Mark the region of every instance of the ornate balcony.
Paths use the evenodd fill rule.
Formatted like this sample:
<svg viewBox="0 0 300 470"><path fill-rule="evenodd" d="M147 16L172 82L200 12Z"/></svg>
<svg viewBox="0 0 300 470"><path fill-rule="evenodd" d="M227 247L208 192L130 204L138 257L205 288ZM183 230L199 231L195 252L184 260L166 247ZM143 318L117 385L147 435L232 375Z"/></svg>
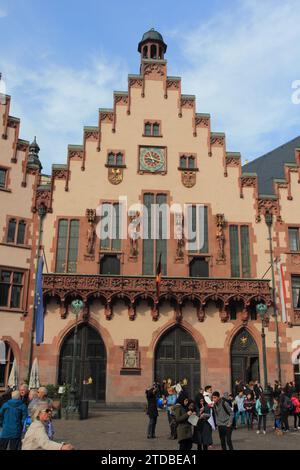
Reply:
<svg viewBox="0 0 300 470"><path fill-rule="evenodd" d="M248 307L259 302L263 302L270 306L272 302L270 289L268 280L255 279L211 278L187 278L165 277L161 280L159 297L157 295L155 278L147 276L118 276L63 274L53 274L43 274L43 288L45 297L57 297L61 304L61 314L63 318L67 313L69 303L76 297L81 298L85 303L84 317L88 316L90 300L101 299L105 306L105 314L109 320L112 316L113 303L119 298L127 303L129 316L132 321L135 317L135 311L138 301L145 300L151 303L153 320L157 320L159 313L159 305L165 300L169 300L175 308L177 317L179 321L182 316L181 308L186 301L192 301L197 307L197 313L199 321L203 321L205 317L204 308L209 300L215 301L219 309L221 321L226 321L229 317L227 310L231 302L241 302L245 319L248 319Z"/></svg>

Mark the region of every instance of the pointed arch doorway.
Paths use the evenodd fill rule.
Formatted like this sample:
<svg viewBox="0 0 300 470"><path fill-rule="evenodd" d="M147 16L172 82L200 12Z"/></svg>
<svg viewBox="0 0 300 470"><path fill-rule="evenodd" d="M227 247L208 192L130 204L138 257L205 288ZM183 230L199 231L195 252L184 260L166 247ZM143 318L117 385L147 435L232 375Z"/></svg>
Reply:
<svg viewBox="0 0 300 470"><path fill-rule="evenodd" d="M241 328L234 337L231 344L231 375L232 389L234 389L234 384L237 379L241 379L243 383L248 383L252 381L260 380L259 367L259 353L257 345L254 339L247 329Z"/></svg>
<svg viewBox="0 0 300 470"><path fill-rule="evenodd" d="M187 379L187 390L191 398L194 398L200 386L200 356L198 347L194 339L189 333L179 326L175 326L162 335L155 349L155 360L154 375L155 379L161 381L170 378L174 384L178 380Z"/></svg>
<svg viewBox="0 0 300 470"><path fill-rule="evenodd" d="M79 397L83 397L86 399L98 401L105 401L106 381L106 349L103 340L97 331L89 325L85 324L78 325L75 377ZM71 383L73 351L74 328L65 337L61 347L60 355L58 380L59 384L67 383ZM87 381L91 376L92 384L86 386L84 391L83 381Z"/></svg>

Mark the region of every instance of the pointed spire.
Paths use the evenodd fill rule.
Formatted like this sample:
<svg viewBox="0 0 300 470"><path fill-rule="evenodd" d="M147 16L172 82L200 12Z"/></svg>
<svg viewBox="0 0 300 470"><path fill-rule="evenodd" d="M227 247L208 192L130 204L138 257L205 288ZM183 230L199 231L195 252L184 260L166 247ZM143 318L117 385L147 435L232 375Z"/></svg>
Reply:
<svg viewBox="0 0 300 470"><path fill-rule="evenodd" d="M29 149L28 162L27 166L28 166L31 168L36 168L38 167L40 171L42 168L41 161L40 163L39 156L40 148L36 140L36 136L35 135L33 142L30 144Z"/></svg>

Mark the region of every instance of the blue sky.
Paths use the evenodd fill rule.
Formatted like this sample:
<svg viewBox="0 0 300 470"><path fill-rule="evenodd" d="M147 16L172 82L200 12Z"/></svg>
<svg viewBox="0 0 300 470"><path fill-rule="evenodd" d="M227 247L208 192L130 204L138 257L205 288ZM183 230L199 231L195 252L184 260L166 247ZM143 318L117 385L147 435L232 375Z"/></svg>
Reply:
<svg viewBox="0 0 300 470"><path fill-rule="evenodd" d="M65 163L67 144L81 144L83 125L96 125L98 107L112 107L112 91L127 89L127 74L139 72L139 57L137 45L143 33L153 27L161 32L167 45L168 74L182 76L183 92L197 95L197 111L212 113L212 130L226 132L228 150L241 152L244 161L253 159L300 134L299 118L300 106L292 103L292 82L300 79L300 0L287 0L283 2L275 0L209 0L188 0L182 2L150 0L152 2L90 0L86 2L75 0L0 0L0 70L3 74L7 93L12 95L11 114L22 118L21 137L30 141L35 134L41 148L41 158L45 172L49 172L52 163Z"/></svg>

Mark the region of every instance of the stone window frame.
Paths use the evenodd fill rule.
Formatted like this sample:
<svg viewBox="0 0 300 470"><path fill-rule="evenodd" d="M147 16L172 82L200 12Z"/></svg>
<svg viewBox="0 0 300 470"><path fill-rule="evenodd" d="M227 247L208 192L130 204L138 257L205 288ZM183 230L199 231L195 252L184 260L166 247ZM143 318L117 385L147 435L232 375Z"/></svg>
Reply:
<svg viewBox="0 0 300 470"><path fill-rule="evenodd" d="M80 244L80 218L78 217L68 217L60 216L62 217L58 217L57 224L56 250L55 251L55 273L68 274L72 274L77 273L78 261L79 252ZM67 221L68 225L67 240L65 254L64 271L57 271L58 260L57 255L58 255L59 233L59 226L61 221L63 221L63 220ZM73 221L77 221L78 223L78 236L77 255L76 268L74 272L72 271L68 271L69 257L70 238L71 234L70 232L71 222Z"/></svg>
<svg viewBox="0 0 300 470"><path fill-rule="evenodd" d="M8 305L4 306L0 306L0 310L3 311L22 313L25 313L25 304L27 295L28 279L28 270L21 268L9 266L1 265L0 268L0 284L1 282L1 272L6 271L10 272L10 278L8 300ZM10 307L11 299L11 294L13 283L13 273L22 273L22 279L20 299L20 303L19 307Z"/></svg>
<svg viewBox="0 0 300 470"><path fill-rule="evenodd" d="M146 119L144 120L143 129L143 137L150 137L159 138L163 137L162 135L161 128L161 124L162 124L161 120ZM154 125L158 125L158 130L159 130L158 134L154 134ZM150 134L146 133L146 125L150 125L150 130L151 128Z"/></svg>
<svg viewBox="0 0 300 470"><path fill-rule="evenodd" d="M116 149L108 149L107 152L107 157L105 167L110 168L126 168L125 159L125 152L124 150ZM117 161L117 157L120 155L122 155L122 164L118 164ZM113 164L109 162L109 156L113 154L114 160Z"/></svg>
<svg viewBox="0 0 300 470"><path fill-rule="evenodd" d="M185 152L183 153L179 153L179 163L178 170L183 171L199 171L199 169L197 163L197 153ZM181 162L183 158L185 158L187 163L187 165L186 166L182 166ZM192 160L194 161L194 165L193 167L189 167L189 161Z"/></svg>
<svg viewBox="0 0 300 470"><path fill-rule="evenodd" d="M11 192L11 189L9 188L10 180L10 171L11 169L12 168L1 165L0 167L0 171L1 170L5 172L5 181L4 186L0 186L0 191Z"/></svg>
<svg viewBox="0 0 300 470"><path fill-rule="evenodd" d="M29 232L30 220L26 218L12 215L8 215L6 218L6 228L2 244L23 248L23 247L28 248L29 246ZM16 227L15 232L14 241L8 241L8 238L9 224L11 220L15 220L16 222ZM17 243L18 236L19 230L19 224L24 221L25 226L25 230L24 239L23 243Z"/></svg>

